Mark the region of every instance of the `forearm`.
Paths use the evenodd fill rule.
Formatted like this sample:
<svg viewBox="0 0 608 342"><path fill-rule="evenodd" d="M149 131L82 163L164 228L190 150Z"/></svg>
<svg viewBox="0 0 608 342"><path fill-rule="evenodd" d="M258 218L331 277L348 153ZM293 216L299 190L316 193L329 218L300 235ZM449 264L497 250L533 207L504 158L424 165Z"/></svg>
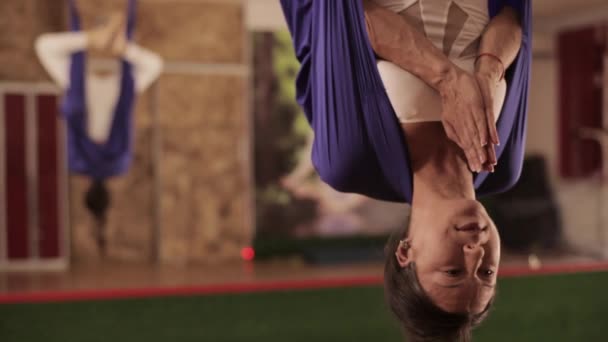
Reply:
<svg viewBox="0 0 608 342"><path fill-rule="evenodd" d="M130 42L126 46L123 57L133 65L136 83L136 88L138 92L142 92L147 88L157 79L161 72L163 67L163 61L159 55L144 48L134 43Z"/></svg>
<svg viewBox="0 0 608 342"><path fill-rule="evenodd" d="M441 51L418 30L400 16L368 0L364 0L365 17L368 33L372 47L377 55L384 59L393 63L417 76L434 89L440 91L445 80L451 77L457 68Z"/></svg>
<svg viewBox="0 0 608 342"><path fill-rule="evenodd" d="M503 65L493 58L480 58L476 66L477 70L481 70L491 73L495 77L500 77L504 71L503 67L506 69L512 64L516 57L520 48L522 39L522 31L518 16L515 10L507 6L497 15L490 22L482 36L480 45L479 54L488 53L496 56L502 61Z"/></svg>

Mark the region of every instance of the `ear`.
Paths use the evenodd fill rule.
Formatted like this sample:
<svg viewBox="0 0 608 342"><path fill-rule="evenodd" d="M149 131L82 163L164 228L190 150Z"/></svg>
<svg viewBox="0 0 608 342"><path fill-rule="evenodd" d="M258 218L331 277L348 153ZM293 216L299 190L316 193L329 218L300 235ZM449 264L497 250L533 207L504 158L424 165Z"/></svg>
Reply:
<svg viewBox="0 0 608 342"><path fill-rule="evenodd" d="M411 246L411 239L407 238L409 239L401 240L404 242L401 242L398 246L396 251L395 252L395 256L399 265L403 268L407 267L410 263L411 261L411 255L412 251Z"/></svg>

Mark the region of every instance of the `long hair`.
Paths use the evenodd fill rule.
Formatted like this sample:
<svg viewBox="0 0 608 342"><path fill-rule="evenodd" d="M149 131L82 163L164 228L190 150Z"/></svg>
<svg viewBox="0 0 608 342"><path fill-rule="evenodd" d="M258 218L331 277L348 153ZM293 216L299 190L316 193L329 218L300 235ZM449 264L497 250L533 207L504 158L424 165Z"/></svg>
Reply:
<svg viewBox="0 0 608 342"><path fill-rule="evenodd" d="M414 261L406 267L400 266L394 254L399 245L400 239L407 237L409 225L405 230L394 234L389 238L385 250L386 258L384 274L385 299L392 312L401 323L408 342L470 342L472 337L471 333L472 329L480 324L488 315L493 299L488 304L482 312L477 314L463 313L450 313L437 306L424 291L418 279Z"/></svg>
<svg viewBox="0 0 608 342"><path fill-rule="evenodd" d="M93 180L85 195L85 204L87 208L93 216L98 223L105 223L107 210L109 206L110 202L110 196L105 184L103 180Z"/></svg>
<svg viewBox="0 0 608 342"><path fill-rule="evenodd" d="M97 243L101 253L105 254L106 243L105 228L107 217L107 213L110 203L110 195L103 180L93 180L85 195L84 201L85 205L92 215L96 222L95 232Z"/></svg>

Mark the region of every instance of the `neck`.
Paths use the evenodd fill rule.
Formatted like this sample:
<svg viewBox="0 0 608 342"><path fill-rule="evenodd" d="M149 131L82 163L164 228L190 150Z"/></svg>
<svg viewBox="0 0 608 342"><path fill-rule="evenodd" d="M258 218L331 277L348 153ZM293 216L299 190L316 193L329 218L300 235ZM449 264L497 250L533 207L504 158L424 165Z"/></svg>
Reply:
<svg viewBox="0 0 608 342"><path fill-rule="evenodd" d="M410 148L410 157L412 164L414 189L413 202L422 203L431 203L437 199L475 199L475 194L472 175L468 168L464 154L458 146L447 138L441 124L437 122L407 124L404 128L407 134L408 144Z"/></svg>

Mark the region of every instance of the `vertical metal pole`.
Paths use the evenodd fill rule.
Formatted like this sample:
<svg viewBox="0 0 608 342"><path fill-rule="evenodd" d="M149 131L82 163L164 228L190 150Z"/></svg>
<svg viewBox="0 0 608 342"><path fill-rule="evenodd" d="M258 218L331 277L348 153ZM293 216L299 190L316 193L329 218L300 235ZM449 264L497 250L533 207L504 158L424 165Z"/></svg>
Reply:
<svg viewBox="0 0 608 342"><path fill-rule="evenodd" d="M152 118L151 123L151 145L152 167L153 192L152 201L152 224L150 254L152 263L157 265L160 261L161 221L161 176L160 172L161 154L161 139L158 94L158 81L150 87L149 102L149 111Z"/></svg>
<svg viewBox="0 0 608 342"><path fill-rule="evenodd" d="M7 224L6 219L7 215L6 210L7 199L6 198L7 194L6 187L6 147L7 149L5 133L5 93L0 90L0 266L7 262L8 256L7 233Z"/></svg>
<svg viewBox="0 0 608 342"><path fill-rule="evenodd" d="M58 200L59 226L61 236L60 240L60 256L64 258L68 264L71 260L71 238L69 194L69 182L67 138L66 124L61 115L57 116L57 132L58 178ZM56 92L57 98L57 110L60 115L61 110L60 105L60 95Z"/></svg>
<svg viewBox="0 0 608 342"><path fill-rule="evenodd" d="M243 102L244 107L243 111L245 127L245 133L248 134L248 139L243 139L242 160L246 166L246 181L249 187L245 201L245 206L244 229L248 229L247 242L247 246L253 246L257 228L256 219L256 200L255 202L256 187L254 171L254 150L256 131L255 133L254 102L254 55L252 34L254 32L248 25L244 25L243 30L244 39L243 40L245 54L246 72L244 87L245 99ZM252 2L246 1L243 4L245 12L249 11L249 6L252 6Z"/></svg>
<svg viewBox="0 0 608 342"><path fill-rule="evenodd" d="M25 112L26 116L25 120L26 126L26 163L27 183L28 205L28 213L29 217L28 224L29 248L30 252L29 255L32 260L39 260L39 245L40 237L38 208L39 210L38 197L38 148L37 144L38 140L36 94L34 91L23 92L25 99L26 108Z"/></svg>
<svg viewBox="0 0 608 342"><path fill-rule="evenodd" d="M599 204L600 217L601 217L599 226L598 237L600 251L602 258L608 258L608 252L606 242L606 234L605 229L607 229L605 224L606 220L605 205L606 200L605 197L606 196L605 181L608 176L608 150L608 146L606 146L606 136L604 133L604 139L601 145L602 155L602 166L600 189L601 194ZM602 79L602 87L603 91L602 102L602 124L605 133L608 128L608 26L603 26L604 49Z"/></svg>

